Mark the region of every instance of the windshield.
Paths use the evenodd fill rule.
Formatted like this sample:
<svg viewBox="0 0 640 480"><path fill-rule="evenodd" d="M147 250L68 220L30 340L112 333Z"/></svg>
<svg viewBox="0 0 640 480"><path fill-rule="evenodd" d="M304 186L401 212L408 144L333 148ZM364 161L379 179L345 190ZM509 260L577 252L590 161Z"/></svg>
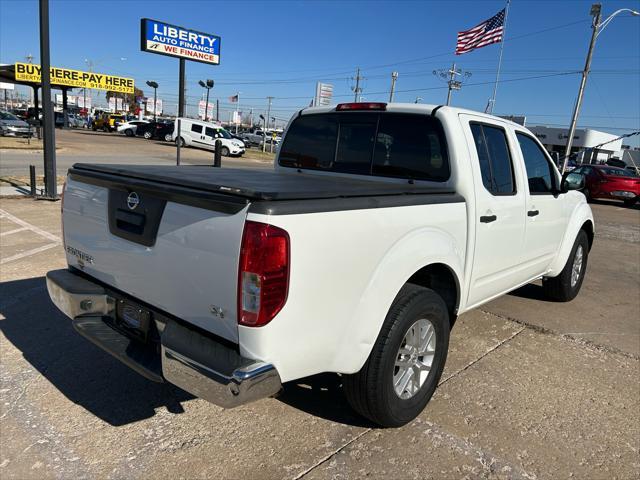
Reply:
<svg viewBox="0 0 640 480"><path fill-rule="evenodd" d="M300 116L292 123L285 137L279 156L279 165L289 167L368 175L428 180L442 182L449 179L450 169L445 137L440 121L429 116L403 113L346 112L342 113L310 114Z"/></svg>
<svg viewBox="0 0 640 480"><path fill-rule="evenodd" d="M229 139L233 138L231 134L227 131L223 129L220 129L216 131L222 138Z"/></svg>
<svg viewBox="0 0 640 480"><path fill-rule="evenodd" d="M11 120L13 121L20 120L18 117L8 112L0 112L0 119L5 120Z"/></svg>
<svg viewBox="0 0 640 480"><path fill-rule="evenodd" d="M629 171L618 168L601 168L600 171L605 175L618 176L633 177L636 175L634 175Z"/></svg>

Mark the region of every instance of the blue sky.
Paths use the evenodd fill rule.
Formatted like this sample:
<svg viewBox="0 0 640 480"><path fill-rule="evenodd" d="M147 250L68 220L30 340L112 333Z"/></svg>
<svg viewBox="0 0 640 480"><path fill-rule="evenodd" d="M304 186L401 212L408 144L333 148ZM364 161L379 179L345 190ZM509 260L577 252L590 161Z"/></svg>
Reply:
<svg viewBox="0 0 640 480"><path fill-rule="evenodd" d="M362 69L365 100L387 100L391 71L399 71L395 101L413 101L420 96L424 103L443 103L447 97L444 82L433 75L432 70L449 67L453 61L473 74L460 92L454 92L453 105L483 111L492 90L500 45L494 45L457 57L453 55L457 31L470 28L498 12L506 3L502 1L335 1L309 2L112 1L108 2L51 0L51 65L85 70L85 58L94 62L94 71L131 76L147 94L151 94L144 81L154 80L161 84L157 94L165 101L165 110L176 111L178 60L139 51L139 19L144 16L222 36L221 65L215 67L187 61L188 104L196 105L202 93L197 80L211 78L216 81L211 98L219 98L224 116L229 108L228 97L239 91L243 112L252 107L257 114L266 109L266 95L274 96L272 115L286 120L296 108L309 105L318 79L333 84L336 100L346 101L352 97L351 89L357 65ZM577 92L580 75L564 73L582 69L590 35L590 1L512 0L508 21L501 79L494 114L525 114L529 123L567 126ZM618 133L640 130L640 18L626 15L618 16L599 37L579 124ZM0 64L21 61L31 52L39 64L38 3L34 0L0 0ZM604 1L603 10L605 16L620 8L640 9L640 0ZM104 99L104 92L94 92L94 98Z"/></svg>

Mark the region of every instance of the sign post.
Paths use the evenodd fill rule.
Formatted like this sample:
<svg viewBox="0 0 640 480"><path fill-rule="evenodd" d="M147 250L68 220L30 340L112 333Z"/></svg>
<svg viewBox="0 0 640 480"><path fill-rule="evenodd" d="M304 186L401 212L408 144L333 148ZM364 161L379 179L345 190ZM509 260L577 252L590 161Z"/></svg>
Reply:
<svg viewBox="0 0 640 480"><path fill-rule="evenodd" d="M43 128L44 134L43 142L45 186L45 198L53 200L57 199L56 153L55 148L54 114L51 99L50 56L49 31L49 4L48 0L39 0L39 6L40 40L40 55L44 70L42 77Z"/></svg>

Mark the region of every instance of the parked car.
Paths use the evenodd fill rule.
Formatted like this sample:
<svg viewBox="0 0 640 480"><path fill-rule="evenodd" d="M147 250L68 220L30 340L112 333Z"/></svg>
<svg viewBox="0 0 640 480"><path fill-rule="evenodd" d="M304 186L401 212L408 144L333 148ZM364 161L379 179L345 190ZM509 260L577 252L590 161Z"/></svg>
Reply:
<svg viewBox="0 0 640 480"><path fill-rule="evenodd" d="M235 139L241 142L245 148L246 149L250 148L251 144L251 143L241 136L241 134L239 134L237 135L231 132L229 132L229 133L233 139Z"/></svg>
<svg viewBox="0 0 640 480"><path fill-rule="evenodd" d="M151 121L149 122L138 126L135 132L136 136L142 136L146 139L157 139L167 141L173 141L172 135L174 127L174 122L166 121Z"/></svg>
<svg viewBox="0 0 640 480"><path fill-rule="evenodd" d="M31 137L33 132L29 124L12 113L5 111L0 111L0 133L2 136Z"/></svg>
<svg viewBox="0 0 640 480"><path fill-rule="evenodd" d="M632 165L627 165L626 168L626 170L630 172L635 176L640 176L640 167Z"/></svg>
<svg viewBox="0 0 640 480"><path fill-rule="evenodd" d="M563 179L541 143L523 126L494 116L451 107L409 104L354 103L297 111L284 138L273 170L149 165L75 164L67 177L62 209L63 241L69 268L47 273L47 287L52 300L72 320L74 329L148 379L170 382L195 395L227 408L279 394L282 384L323 372L339 372L347 400L360 414L381 426L397 427L412 421L424 408L437 387L447 358L450 331L459 315L541 277L543 293L554 301L571 301L581 289L594 236L593 213L579 189L583 177L570 173ZM184 130L200 134L213 127L192 120Z"/></svg>
<svg viewBox="0 0 640 480"><path fill-rule="evenodd" d="M247 132L240 134L241 138L245 141L245 144L256 145L260 145L264 138L264 134L262 130L257 130L253 132Z"/></svg>
<svg viewBox="0 0 640 480"><path fill-rule="evenodd" d="M142 120L130 120L118 126L117 131L126 135L127 136L132 137L136 135L137 128L142 125L148 124L149 122Z"/></svg>
<svg viewBox="0 0 640 480"><path fill-rule="evenodd" d="M240 156L245 153L245 147L243 142L232 137L230 133L220 126L213 123L187 118L180 118L181 126L180 137L175 128L172 135L173 141L182 145L180 146L188 146L210 150L214 150L216 141L221 140L221 152L222 156L228 156L233 155Z"/></svg>
<svg viewBox="0 0 640 480"><path fill-rule="evenodd" d="M640 194L640 178L635 175L631 172L625 169L606 165L584 165L574 170L574 173L578 173L584 176L585 180L585 185L583 191L588 201L595 199L609 199L622 200L627 206L631 206L637 202Z"/></svg>
<svg viewBox="0 0 640 480"><path fill-rule="evenodd" d="M274 151L278 148L280 144L280 140L276 138L277 139L275 139L271 137L266 137L264 143L262 140L259 144L259 148L262 149L264 144L265 151L266 150L270 150L273 143L273 149Z"/></svg>

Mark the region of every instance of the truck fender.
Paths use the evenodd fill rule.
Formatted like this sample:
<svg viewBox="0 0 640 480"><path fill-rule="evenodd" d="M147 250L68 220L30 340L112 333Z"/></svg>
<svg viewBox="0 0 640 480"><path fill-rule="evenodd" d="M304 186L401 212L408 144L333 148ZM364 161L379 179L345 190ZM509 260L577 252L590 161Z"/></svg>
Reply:
<svg viewBox="0 0 640 480"><path fill-rule="evenodd" d="M570 254L576 238L580 230L585 223L589 222L593 232L595 232L593 216L591 209L584 199L573 208L570 214L570 220L567 227L558 252L555 258L551 263L546 276L551 277L559 275L563 269L567 261Z"/></svg>
<svg viewBox="0 0 640 480"><path fill-rule="evenodd" d="M453 236L442 230L431 227L425 227L410 232L393 244L378 264L354 312L352 319L343 331L340 344L337 348L332 371L343 373L355 373L361 369L368 357L378 336L388 312L395 298L404 284L410 279L412 275L424 267L434 264L444 264L454 273L458 285L463 285L462 276L464 260L464 244L459 244Z"/></svg>

